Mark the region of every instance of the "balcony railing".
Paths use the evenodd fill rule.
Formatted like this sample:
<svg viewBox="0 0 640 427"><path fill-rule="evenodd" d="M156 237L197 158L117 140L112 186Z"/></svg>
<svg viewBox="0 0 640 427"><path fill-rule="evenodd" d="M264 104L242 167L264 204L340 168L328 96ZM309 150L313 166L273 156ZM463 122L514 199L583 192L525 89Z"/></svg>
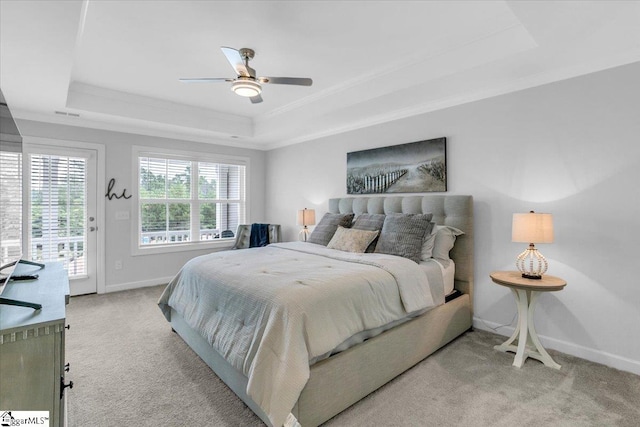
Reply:
<svg viewBox="0 0 640 427"><path fill-rule="evenodd" d="M141 245L174 244L174 243L191 242L191 232L187 230L180 231L168 231L146 232L141 232ZM235 237L235 232L229 230L211 229L200 230L200 241L208 241Z"/></svg>
<svg viewBox="0 0 640 427"><path fill-rule="evenodd" d="M0 265L12 261L20 255L22 251L21 246L21 241L18 239L12 239L10 240L0 240Z"/></svg>
<svg viewBox="0 0 640 427"><path fill-rule="evenodd" d="M71 237L51 237L31 238L31 260L44 262L55 261L61 261L64 267L67 271L70 277L85 275L87 274L86 265L86 255L84 250L85 244L85 236L73 236Z"/></svg>

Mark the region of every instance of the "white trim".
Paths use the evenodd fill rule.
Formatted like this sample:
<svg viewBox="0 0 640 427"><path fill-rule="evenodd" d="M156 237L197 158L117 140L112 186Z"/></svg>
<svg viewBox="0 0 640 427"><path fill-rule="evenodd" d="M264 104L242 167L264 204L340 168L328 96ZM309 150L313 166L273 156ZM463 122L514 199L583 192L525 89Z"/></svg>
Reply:
<svg viewBox="0 0 640 427"><path fill-rule="evenodd" d="M136 171L137 169L137 158L140 154L149 155L159 154L171 157L178 160L195 160L209 161L217 163L227 163L241 165L247 165L250 161L249 157L224 154L218 154L214 152L207 152L187 150L177 150L158 147L135 145L131 147L135 158Z"/></svg>
<svg viewBox="0 0 640 427"><path fill-rule="evenodd" d="M570 355L601 364L617 369L640 375L640 361L613 354L550 337L539 335L538 336L544 347L550 348ZM491 332L508 337L514 332L515 328L511 326L506 326L476 317L473 317L473 326L474 328ZM495 328L500 328L502 332L498 332Z"/></svg>
<svg viewBox="0 0 640 427"><path fill-rule="evenodd" d="M156 245L143 247L139 245L140 216L138 210L140 201L139 194L139 156L146 156L151 157L155 155L178 160L202 161L206 162L231 164L245 167L244 182L244 219L243 223L250 221L250 157L222 154L218 154L214 152L189 151L137 145L133 145L131 159L132 163L131 186L134 190L131 198L134 208L132 222L135 231L131 237L131 256L140 256L188 251L209 250L219 250L230 249L236 239L222 239L215 241L202 241L165 245Z"/></svg>
<svg viewBox="0 0 640 427"><path fill-rule="evenodd" d="M223 134L191 128L180 127L163 123L154 122L154 127L140 125L139 123L120 123L106 122L97 117L92 117L91 113L85 113L80 117L44 113L35 111L12 108L14 118L25 120L99 130L133 134L161 138L165 140L169 139L195 142L239 148L259 150L267 150L262 143L250 140L251 137L243 137L236 135Z"/></svg>
<svg viewBox="0 0 640 427"><path fill-rule="evenodd" d="M141 288L168 284L175 276L168 276L164 277L139 281L108 285L105 292L109 292L107 293Z"/></svg>
<svg viewBox="0 0 640 427"><path fill-rule="evenodd" d="M218 251L230 249L232 248L236 238L222 239L218 241L198 242L179 243L168 245L157 245L142 247L137 246L138 238L136 233L132 248L132 256L140 256L162 254L192 251ZM137 217L135 221L139 221Z"/></svg>
<svg viewBox="0 0 640 427"><path fill-rule="evenodd" d="M50 148L63 148L91 150L96 150L96 189L104 189L106 185L106 150L104 144L46 138L27 135L23 137L23 147L38 146L46 146ZM96 224L97 228L96 257L96 269L97 293L103 293L106 291L105 264L105 251L106 237L105 233L106 215L106 207L105 198L101 196L101 192L98 192L96 199ZM23 168L23 179L30 179L26 175L28 171ZM23 208L23 220L27 218ZM25 233L25 227L23 227L23 233Z"/></svg>

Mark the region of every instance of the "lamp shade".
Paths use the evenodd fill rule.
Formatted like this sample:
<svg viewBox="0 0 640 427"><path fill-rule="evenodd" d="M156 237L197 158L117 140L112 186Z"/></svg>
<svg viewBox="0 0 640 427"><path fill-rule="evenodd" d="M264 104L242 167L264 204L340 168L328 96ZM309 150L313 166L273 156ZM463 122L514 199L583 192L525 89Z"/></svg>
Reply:
<svg viewBox="0 0 640 427"><path fill-rule="evenodd" d="M536 213L532 211L528 213L514 213L512 224L512 242L537 243L552 243L554 238L553 221L552 214L544 213Z"/></svg>
<svg viewBox="0 0 640 427"><path fill-rule="evenodd" d="M315 210L313 209L306 209L306 208L302 210L298 210L297 217L297 224L300 225L307 226L311 225L315 225Z"/></svg>

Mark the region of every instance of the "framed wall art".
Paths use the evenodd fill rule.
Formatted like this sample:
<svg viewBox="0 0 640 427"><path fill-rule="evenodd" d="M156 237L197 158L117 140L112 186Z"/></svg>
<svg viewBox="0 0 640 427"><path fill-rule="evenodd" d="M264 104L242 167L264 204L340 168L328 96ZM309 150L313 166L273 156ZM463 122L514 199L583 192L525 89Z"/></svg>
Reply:
<svg viewBox="0 0 640 427"><path fill-rule="evenodd" d="M348 153L347 154L347 194L405 193L440 192L447 191L446 172L446 137L433 139Z"/></svg>

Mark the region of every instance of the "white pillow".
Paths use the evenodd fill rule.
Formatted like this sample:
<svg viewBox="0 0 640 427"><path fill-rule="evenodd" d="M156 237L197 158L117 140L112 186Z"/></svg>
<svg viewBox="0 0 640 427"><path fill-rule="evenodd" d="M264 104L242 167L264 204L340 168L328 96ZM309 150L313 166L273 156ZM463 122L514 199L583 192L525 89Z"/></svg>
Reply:
<svg viewBox="0 0 640 427"><path fill-rule="evenodd" d="M327 248L359 253L364 253L367 248L379 234L379 231L373 231L347 228L339 226L335 233L327 245Z"/></svg>
<svg viewBox="0 0 640 427"><path fill-rule="evenodd" d="M430 233L425 235L424 238L421 251L421 260L425 261L430 259L432 256L433 249L435 242L435 237L438 229L436 224L432 222L432 227Z"/></svg>
<svg viewBox="0 0 640 427"><path fill-rule="evenodd" d="M433 258L446 260L450 259L449 254L450 251L453 247L457 236L464 234L462 231L454 227L442 225L435 225L432 229L431 234L425 238L422 248L422 260L426 260Z"/></svg>

